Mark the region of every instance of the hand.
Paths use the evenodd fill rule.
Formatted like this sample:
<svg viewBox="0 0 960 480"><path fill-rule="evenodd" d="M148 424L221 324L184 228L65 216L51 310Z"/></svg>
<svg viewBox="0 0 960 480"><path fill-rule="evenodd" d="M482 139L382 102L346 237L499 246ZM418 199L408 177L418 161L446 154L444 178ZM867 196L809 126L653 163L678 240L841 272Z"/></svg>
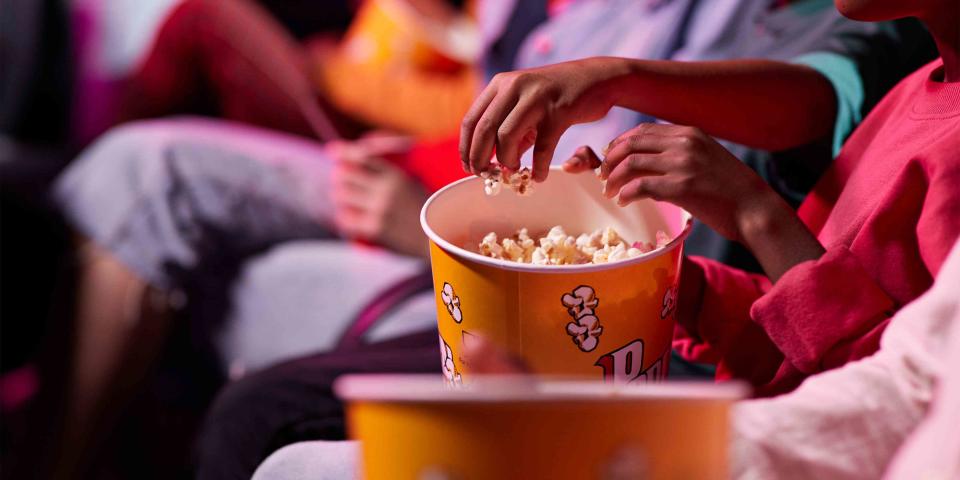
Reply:
<svg viewBox="0 0 960 480"><path fill-rule="evenodd" d="M742 227L746 219L755 209L777 197L776 193L754 172L714 140L698 129L690 127L648 123L639 125L613 140L601 165L601 178L606 180L604 194L609 198L617 197L617 203L622 206L643 198L668 201L684 208L728 239L738 241L742 239Z"/></svg>
<svg viewBox="0 0 960 480"><path fill-rule="evenodd" d="M643 198L667 201L685 209L728 239L740 242L752 251L773 282L799 262L820 258L825 249L800 220L790 206L754 172L714 140L697 128L649 123L640 125L618 137L608 146L607 154L601 165L601 177L606 180L604 194L609 198L617 197L618 204L622 206ZM569 171L576 171L596 165L596 156L592 151L580 149L564 166Z"/></svg>
<svg viewBox="0 0 960 480"><path fill-rule="evenodd" d="M465 171L477 174L487 170L495 147L499 163L510 170L518 170L521 153L533 146L533 178L540 182L546 178L556 145L562 133L573 124L594 121L603 117L613 105L613 88L603 88L606 84L625 73L624 63L618 59L604 58L592 58L533 69L498 74L482 92L467 113L461 126L460 155Z"/></svg>
<svg viewBox="0 0 960 480"><path fill-rule="evenodd" d="M419 220L420 210L427 198L427 194L418 183L400 169L382 157L392 148L391 141L380 137L356 142L334 144L328 149L335 160L331 192L334 209L334 224L343 237L373 241L400 253L428 258L427 240L420 227Z"/></svg>

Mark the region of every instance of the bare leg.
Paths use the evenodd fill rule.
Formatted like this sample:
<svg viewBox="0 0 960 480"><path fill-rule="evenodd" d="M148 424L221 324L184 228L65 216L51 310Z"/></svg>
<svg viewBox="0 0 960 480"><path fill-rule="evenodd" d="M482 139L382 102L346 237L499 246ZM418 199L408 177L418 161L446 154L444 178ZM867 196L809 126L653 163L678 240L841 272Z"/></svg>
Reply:
<svg viewBox="0 0 960 480"><path fill-rule="evenodd" d="M119 417L124 406L140 385L166 340L171 318L167 296L149 286L108 253L90 242L84 242L80 249L80 263L75 322L75 332L67 375L66 413L61 437L56 448L57 453L53 478L66 479L82 477L97 453L98 448Z"/></svg>

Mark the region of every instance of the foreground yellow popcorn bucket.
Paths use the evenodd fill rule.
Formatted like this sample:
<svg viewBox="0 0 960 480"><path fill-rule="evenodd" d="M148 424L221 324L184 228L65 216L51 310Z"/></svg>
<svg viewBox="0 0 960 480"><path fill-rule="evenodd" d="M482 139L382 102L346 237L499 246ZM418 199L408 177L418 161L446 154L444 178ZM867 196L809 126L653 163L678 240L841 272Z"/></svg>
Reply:
<svg viewBox="0 0 960 480"><path fill-rule="evenodd" d="M728 477L727 453L730 404L747 393L740 384L699 384L615 385L596 382L548 381L532 385L517 379L494 379L481 377L464 389L450 389L434 376L367 376L344 376L335 384L336 393L347 401L347 419L351 437L361 441L363 478L370 480L414 480L558 479L599 480L719 479Z"/></svg>
<svg viewBox="0 0 960 480"><path fill-rule="evenodd" d="M444 373L450 383L460 383L469 376L470 366L461 358L464 345L481 336L522 358L534 373L592 378L620 384L663 380L667 374L675 316L683 242L691 228L691 214L671 204L646 200L621 208L601 194L601 181L593 174L570 174L554 167L546 182L536 185L532 196L519 196L506 189L497 196L485 196L481 178L469 178L453 183L433 194L421 211L421 224L430 240L430 251L438 314L441 356ZM486 233L510 234L527 227L532 235L559 225L572 235L612 227L628 241L653 242L657 231L665 231L672 240L666 246L636 258L607 264L552 266L521 264L486 257L473 252Z"/></svg>

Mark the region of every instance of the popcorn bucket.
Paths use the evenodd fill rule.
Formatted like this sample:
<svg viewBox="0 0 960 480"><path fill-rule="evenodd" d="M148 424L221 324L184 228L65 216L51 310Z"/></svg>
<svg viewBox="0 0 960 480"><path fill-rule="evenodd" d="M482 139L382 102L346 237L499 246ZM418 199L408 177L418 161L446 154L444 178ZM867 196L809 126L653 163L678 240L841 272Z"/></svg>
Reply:
<svg viewBox="0 0 960 480"><path fill-rule="evenodd" d="M363 4L346 35L342 44L342 55L346 61L375 68L397 65L437 71L445 71L471 64L479 58L481 45L478 31L473 21L464 15L444 22L422 14L404 0L366 0Z"/></svg>
<svg viewBox="0 0 960 480"><path fill-rule="evenodd" d="M346 411L350 436L361 441L363 478L370 480L389 480L584 479L612 480L663 479L715 479L728 477L727 453L730 404L747 393L742 384L694 384L674 383L620 386L595 382L547 381L532 385L517 379L480 377L463 389L448 389L435 376L344 376L334 385L337 394L348 402Z"/></svg>
<svg viewBox="0 0 960 480"><path fill-rule="evenodd" d="M521 197L507 190L495 196L485 196L482 180L474 177L455 182L435 193L421 210L421 224L430 241L430 251L439 322L441 359L445 376L452 383L461 383L471 370L461 355L464 345L481 336L523 359L534 373L593 378L615 383L660 381L666 377L671 349L683 241L692 227L691 214L671 204L646 199L621 208L601 194L601 181L592 174L570 174L554 167L547 181L536 185L533 194ZM510 234L524 227L531 232L545 232L558 224L572 234L613 227L628 241L652 241L659 230L671 237L669 244L638 257L605 264L565 265L531 265L490 258L474 252L486 233Z"/></svg>

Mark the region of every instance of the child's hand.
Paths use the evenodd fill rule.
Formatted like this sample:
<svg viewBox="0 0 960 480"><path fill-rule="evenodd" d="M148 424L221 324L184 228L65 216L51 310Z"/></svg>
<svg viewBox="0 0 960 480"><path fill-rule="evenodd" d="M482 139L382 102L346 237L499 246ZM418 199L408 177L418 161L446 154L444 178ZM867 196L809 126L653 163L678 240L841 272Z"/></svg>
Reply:
<svg viewBox="0 0 960 480"><path fill-rule="evenodd" d="M622 74L621 67L622 63L610 58L592 58L579 61L562 63L539 68L499 74L493 78L474 103L463 120L460 138L460 155L465 171L477 174L487 170L495 147L499 163L512 171L518 169L521 154L533 145L533 178L539 182L546 178L556 145L562 133L573 124L593 121L602 118L613 105L613 88L603 88L604 83Z"/></svg>
<svg viewBox="0 0 960 480"><path fill-rule="evenodd" d="M776 193L754 172L709 136L692 127L647 123L640 125L616 138L610 145L601 166L601 178L607 180L604 193L609 198L617 197L618 205L625 205L643 198L668 201L684 208L725 237L732 240L742 240L744 227L749 223L756 209L778 200Z"/></svg>

